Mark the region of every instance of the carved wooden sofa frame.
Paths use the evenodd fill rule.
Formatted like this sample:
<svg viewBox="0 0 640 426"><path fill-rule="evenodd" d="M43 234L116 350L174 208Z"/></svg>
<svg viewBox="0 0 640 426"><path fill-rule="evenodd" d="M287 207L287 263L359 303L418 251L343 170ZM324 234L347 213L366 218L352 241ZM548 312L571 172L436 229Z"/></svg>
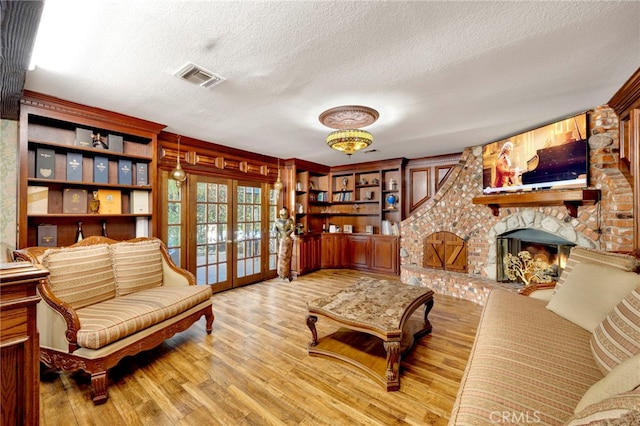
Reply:
<svg viewBox="0 0 640 426"><path fill-rule="evenodd" d="M44 346L41 338L40 361L49 367L69 371L83 370L91 375L92 400L96 405L106 402L108 398L108 370L118 364L121 359L154 348L170 337L187 329L194 323L204 316L206 320L206 333L211 334L214 319L211 298L183 312L98 349L81 348L77 340L77 334L80 329L80 321L75 309L55 296L47 284L38 285L38 292L44 303L39 303L38 310L39 317L47 310L52 311L63 318L67 328L64 335L68 346L63 349L60 344L53 347ZM175 266L165 246L160 240L153 238L137 238L126 241L132 243L153 240L159 241L162 258L163 282L170 279L173 284L192 286L197 284L193 273ZM14 251L15 259L28 261L41 267L40 261L49 247L31 247ZM121 242L104 237L92 236L66 248L106 244L112 244ZM44 331L40 331L41 337Z"/></svg>

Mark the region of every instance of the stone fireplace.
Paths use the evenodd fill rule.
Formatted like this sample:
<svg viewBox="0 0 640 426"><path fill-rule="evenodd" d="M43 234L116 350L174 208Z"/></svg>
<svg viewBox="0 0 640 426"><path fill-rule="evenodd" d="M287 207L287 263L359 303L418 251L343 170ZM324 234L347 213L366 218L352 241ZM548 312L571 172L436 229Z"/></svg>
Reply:
<svg viewBox="0 0 640 426"><path fill-rule="evenodd" d="M505 257L509 254L517 257L519 253L526 252L534 259L539 260L548 267L546 275L553 281L557 281L565 265L571 249L575 244L547 232L527 228L525 229L517 230L498 236L496 244L496 280L502 282L507 282L511 281L506 270L507 266L504 261Z"/></svg>
<svg viewBox="0 0 640 426"><path fill-rule="evenodd" d="M564 205L533 205L503 207L496 212L486 206L473 204L473 198L482 194L482 146L467 148L445 182L433 196L401 224L401 281L415 285L428 286L436 292L470 300L483 305L489 292L498 287L514 290L522 286L499 281L498 248L509 234L526 243L530 231L538 231L562 239L556 241L563 251L574 245L611 251L631 251L633 247L633 216L632 190L627 180L618 168L618 121L613 111L606 106L595 108L591 116L590 159L590 189L598 189L601 198L596 204L581 206L571 213ZM424 265L425 239L433 233L452 233L465 241L467 251L466 272L429 268Z"/></svg>

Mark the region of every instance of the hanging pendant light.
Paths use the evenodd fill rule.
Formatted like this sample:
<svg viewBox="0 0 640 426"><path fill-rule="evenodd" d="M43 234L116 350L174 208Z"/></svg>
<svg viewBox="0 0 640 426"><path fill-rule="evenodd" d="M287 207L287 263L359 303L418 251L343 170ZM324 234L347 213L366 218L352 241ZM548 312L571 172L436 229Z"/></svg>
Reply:
<svg viewBox="0 0 640 426"><path fill-rule="evenodd" d="M172 179L176 181L176 186L179 188L186 179L186 174L182 168L180 162L180 140L182 136L178 135L178 150L176 167L171 171L170 176Z"/></svg>
<svg viewBox="0 0 640 426"><path fill-rule="evenodd" d="M273 185L274 190L278 192L278 193L284 188L284 184L281 179L281 174L279 162L281 161L278 158L278 169L277 178Z"/></svg>

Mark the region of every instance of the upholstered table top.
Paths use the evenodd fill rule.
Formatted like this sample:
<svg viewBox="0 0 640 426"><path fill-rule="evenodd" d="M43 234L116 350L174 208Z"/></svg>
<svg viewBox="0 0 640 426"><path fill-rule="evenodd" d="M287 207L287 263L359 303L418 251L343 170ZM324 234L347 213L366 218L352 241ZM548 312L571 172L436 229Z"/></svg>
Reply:
<svg viewBox="0 0 640 426"><path fill-rule="evenodd" d="M357 283L332 295L316 299L308 302L309 313L319 313L344 323L355 325L360 324L366 327L373 327L384 333L396 333L401 331L404 322L415 310L418 306L433 298L433 291L425 287L419 287L398 282L368 278L360 278Z"/></svg>

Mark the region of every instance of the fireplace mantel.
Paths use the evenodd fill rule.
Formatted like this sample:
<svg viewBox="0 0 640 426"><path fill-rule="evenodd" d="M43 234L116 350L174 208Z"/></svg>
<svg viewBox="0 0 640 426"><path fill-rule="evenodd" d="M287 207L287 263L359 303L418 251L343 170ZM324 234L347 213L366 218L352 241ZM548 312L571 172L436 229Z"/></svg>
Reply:
<svg viewBox="0 0 640 426"><path fill-rule="evenodd" d="M555 206L564 205L567 209L570 216L577 217L578 207L597 203L600 199L600 191L596 189L572 189L570 190L557 190L526 192L495 194L478 196L473 198L473 204L486 205L491 209L494 216L499 216L499 212L500 208L513 207L528 207Z"/></svg>

